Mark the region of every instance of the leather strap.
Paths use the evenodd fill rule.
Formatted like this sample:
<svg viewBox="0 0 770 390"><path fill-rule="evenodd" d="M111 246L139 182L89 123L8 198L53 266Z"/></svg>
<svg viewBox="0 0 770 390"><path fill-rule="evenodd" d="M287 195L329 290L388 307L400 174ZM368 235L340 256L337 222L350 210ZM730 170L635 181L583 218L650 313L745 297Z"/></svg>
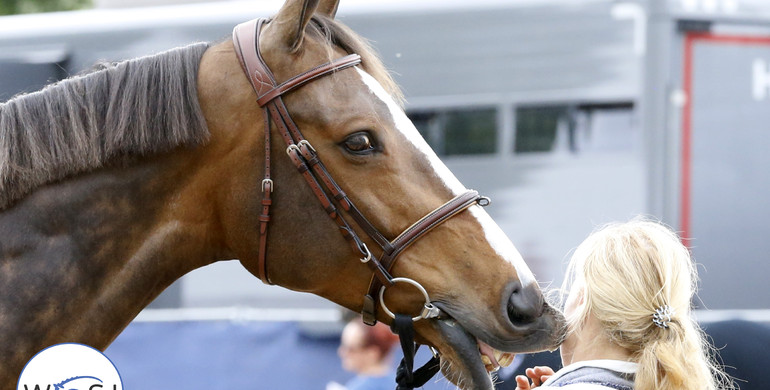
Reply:
<svg viewBox="0 0 770 390"><path fill-rule="evenodd" d="M381 233L358 209L348 197L346 193L341 189L331 176L314 149L307 143L299 146L303 156L312 167L313 170L322 181L328 190L344 210L349 213L359 226L386 252L393 249L389 240L381 234Z"/></svg>
<svg viewBox="0 0 770 390"><path fill-rule="evenodd" d="M425 216L406 229L395 239L391 242L392 250L386 252L381 256L380 261L385 269L390 272L398 256L415 241L442 223L473 205L479 203L488 204L488 198L482 197L474 190L469 190L452 199ZM365 300L365 305L362 314L364 322L373 325L376 321L375 313L378 294L383 285L377 278L372 278Z"/></svg>
<svg viewBox="0 0 770 390"><path fill-rule="evenodd" d="M273 89L276 83L271 72L267 69L258 49L259 36L262 25L268 21L267 19L256 19L248 22L237 25L233 31L233 41L235 50L238 58L245 73L249 79L258 97L263 95Z"/></svg>
<svg viewBox="0 0 770 390"><path fill-rule="evenodd" d="M253 20L253 21L239 25L233 30L233 41L237 56L244 71L258 96L265 91L269 91L268 87L275 83L270 73L266 73L260 68L264 63L260 56L258 50L248 50L249 47L256 47L258 43L260 27L264 20ZM261 213L259 217L260 227L259 231L260 239L258 259L258 275L264 284L272 284L269 278L267 270L267 235L270 218L270 207L272 203L271 195L275 185L271 179L271 162L270 115L265 111L265 154L264 177L261 183L261 188L263 195Z"/></svg>
<svg viewBox="0 0 770 390"><path fill-rule="evenodd" d="M268 102L307 83L327 74L334 71L341 70L345 68L357 65L361 60L360 56L356 54L352 54L319 66L294 77L273 88L259 97L256 102L262 107Z"/></svg>
<svg viewBox="0 0 770 390"><path fill-rule="evenodd" d="M237 25L233 32L233 40L237 56L257 95L257 102L265 111L265 172L262 184L262 212L259 217L260 229L259 277L264 283L271 284L267 270L267 233L270 219L271 193L274 188L270 173L270 135L272 122L287 145L287 154L298 171L303 177L325 211L338 226L340 231L353 248L361 254L361 261L367 264L374 274L363 307L364 322L371 325L376 323L376 302L373 298L381 287L394 285L390 271L398 256L416 240L440 224L474 204L489 200L472 190L455 197L416 222L392 241L387 239L359 210L331 176L313 147L304 137L292 119L282 99L283 95L309 82L334 72L358 65L362 61L359 55L351 54L331 62L320 65L278 84L259 52L259 36L262 26L270 21L266 19L259 19ZM338 210L337 206L341 207L382 250L382 261L375 256Z"/></svg>
<svg viewBox="0 0 770 390"><path fill-rule="evenodd" d="M259 217L260 225L260 249L258 259L258 271L260 279L267 284L272 284L269 279L267 269L266 251L267 249L267 231L270 219L270 207L272 203L271 197L273 189L273 182L271 178L270 141L270 123L269 116L265 114L265 124L267 131L265 131L265 156L264 177L261 183L261 190L263 194L262 205L262 211Z"/></svg>

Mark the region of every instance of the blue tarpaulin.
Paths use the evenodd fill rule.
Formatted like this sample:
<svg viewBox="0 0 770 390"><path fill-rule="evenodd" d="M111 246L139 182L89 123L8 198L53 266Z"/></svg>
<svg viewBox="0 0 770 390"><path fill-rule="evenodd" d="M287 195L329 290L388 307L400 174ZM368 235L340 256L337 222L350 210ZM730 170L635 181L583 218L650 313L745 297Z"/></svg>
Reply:
<svg viewBox="0 0 770 390"><path fill-rule="evenodd" d="M294 322L218 321L184 321L180 322L133 322L105 352L119 370L126 390L170 389L175 390L263 389L270 390L324 390L329 381L344 383L353 375L342 370L336 351L339 344L339 337L308 335ZM770 342L770 325L756 322L733 320L710 323L705 326L710 342L719 349L728 373L739 380L738 384L743 390L766 388L761 369L768 365L767 347ZM514 388L513 372L523 373L524 367L515 367L522 359L517 359L503 378L506 382L500 388ZM425 386L423 390L454 389L440 374ZM429 352L423 347L417 358L419 364L429 359ZM394 365L401 359L400 351L394 351Z"/></svg>
<svg viewBox="0 0 770 390"><path fill-rule="evenodd" d="M306 336L295 323L236 322L224 321L131 323L105 352L119 370L126 390L175 389L215 390L220 389L324 389L329 381L345 382L352 375L342 370L336 351L339 344L339 337Z"/></svg>

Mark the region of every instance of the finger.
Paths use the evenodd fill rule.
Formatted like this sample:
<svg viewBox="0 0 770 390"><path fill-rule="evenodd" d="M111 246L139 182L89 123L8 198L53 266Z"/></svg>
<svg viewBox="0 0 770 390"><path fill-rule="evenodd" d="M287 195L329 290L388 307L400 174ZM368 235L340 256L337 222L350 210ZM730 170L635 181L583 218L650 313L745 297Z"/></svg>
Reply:
<svg viewBox="0 0 770 390"><path fill-rule="evenodd" d="M532 374L534 375L529 376L532 382L532 387L536 387L541 385L542 383L539 376L534 373Z"/></svg>
<svg viewBox="0 0 770 390"><path fill-rule="evenodd" d="M547 366L536 366L535 369L539 376L546 375L551 375L555 372L554 371L551 367Z"/></svg>
<svg viewBox="0 0 770 390"><path fill-rule="evenodd" d="M534 374L538 379L542 380L541 378L544 376L549 376L554 374L553 370L549 367L545 366L539 366L534 368Z"/></svg>
<svg viewBox="0 0 770 390"><path fill-rule="evenodd" d="M530 368L529 368L525 370L525 372L526 376L520 375L517 377L521 377L527 380L529 384L529 380L533 380L537 378L534 377L536 377L534 371Z"/></svg>
<svg viewBox="0 0 770 390"><path fill-rule="evenodd" d="M515 377L516 383L517 385L516 390L529 390L531 389L529 381L526 376L522 375L519 375Z"/></svg>
<svg viewBox="0 0 770 390"><path fill-rule="evenodd" d="M532 377L530 376L535 375L535 369L533 368L527 368L525 371L525 372L528 377Z"/></svg>

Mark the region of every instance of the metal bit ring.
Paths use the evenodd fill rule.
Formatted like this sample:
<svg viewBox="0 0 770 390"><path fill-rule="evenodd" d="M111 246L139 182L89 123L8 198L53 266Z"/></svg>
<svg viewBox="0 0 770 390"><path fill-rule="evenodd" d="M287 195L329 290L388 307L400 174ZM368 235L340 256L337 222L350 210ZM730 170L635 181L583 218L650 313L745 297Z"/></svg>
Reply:
<svg viewBox="0 0 770 390"><path fill-rule="evenodd" d="M431 304L429 296L427 292L423 286L417 282L411 279L402 277L397 277L390 280L394 283L403 282L411 285L417 288L421 292L425 299L425 304L420 314L412 318L413 322L422 319L438 317L440 310ZM384 293L387 287L383 286L380 290L379 297L381 307L386 314L392 318L395 318L395 314L386 306L384 299Z"/></svg>

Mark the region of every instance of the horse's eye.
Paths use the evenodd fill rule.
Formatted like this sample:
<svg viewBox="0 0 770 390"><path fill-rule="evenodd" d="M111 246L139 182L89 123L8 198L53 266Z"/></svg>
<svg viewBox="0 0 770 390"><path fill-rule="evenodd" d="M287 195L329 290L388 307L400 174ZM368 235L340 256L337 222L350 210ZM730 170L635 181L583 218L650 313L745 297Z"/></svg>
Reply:
<svg viewBox="0 0 770 390"><path fill-rule="evenodd" d="M374 151L373 143L369 134L365 132L358 132L348 136L344 142L344 146L349 152L357 154L361 154L368 153Z"/></svg>

